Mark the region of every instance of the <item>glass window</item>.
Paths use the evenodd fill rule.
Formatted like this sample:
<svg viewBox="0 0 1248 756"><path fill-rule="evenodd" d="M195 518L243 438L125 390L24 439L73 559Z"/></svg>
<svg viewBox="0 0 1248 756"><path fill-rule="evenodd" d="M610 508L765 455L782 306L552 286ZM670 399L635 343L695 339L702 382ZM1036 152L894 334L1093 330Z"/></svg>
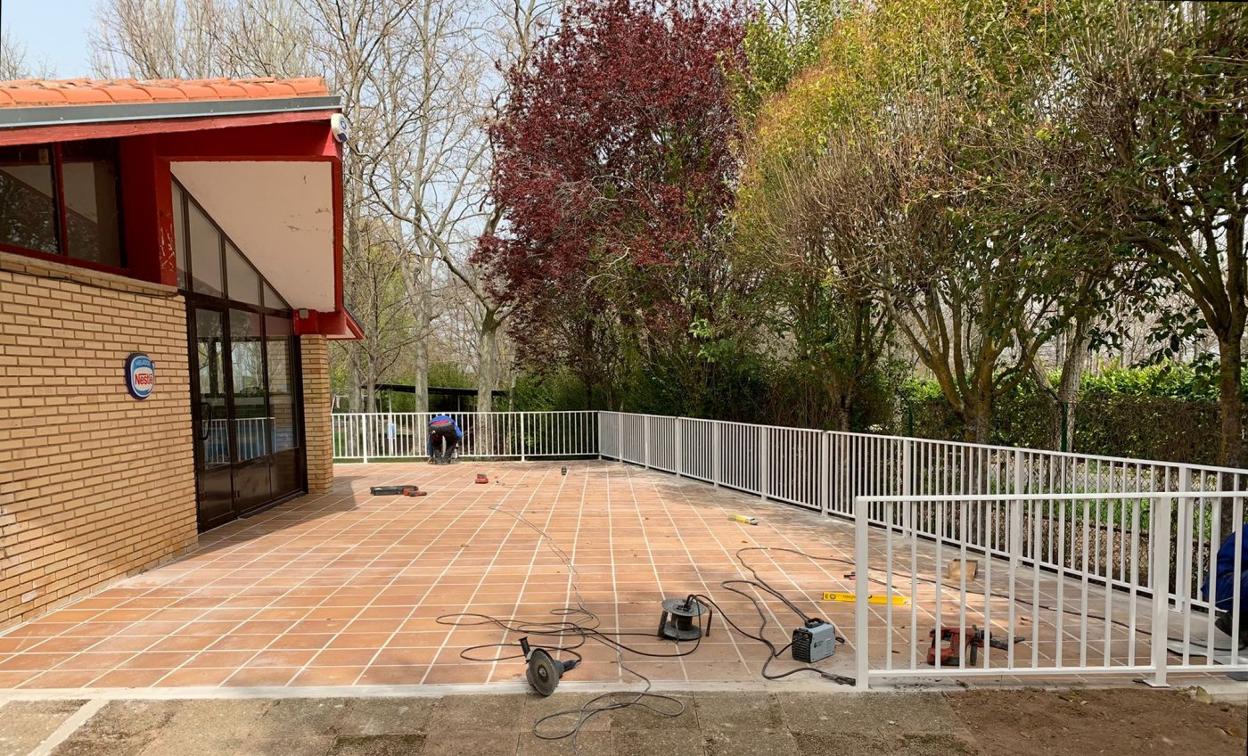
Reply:
<svg viewBox="0 0 1248 756"><path fill-rule="evenodd" d="M224 382L223 350L224 340L222 313L212 310L197 309L195 313L199 400L200 404L200 438L202 443L205 466L225 464L230 461L226 406L226 390Z"/></svg>
<svg viewBox="0 0 1248 756"><path fill-rule="evenodd" d="M230 299L259 306L261 302L261 285L260 276L234 245L226 240L227 292Z"/></svg>
<svg viewBox="0 0 1248 756"><path fill-rule="evenodd" d="M237 461L244 461L268 454L271 434L271 420L268 415L263 358L261 316L247 311L231 309L229 313L231 367L236 445L238 450Z"/></svg>
<svg viewBox="0 0 1248 756"><path fill-rule="evenodd" d="M194 203L189 203L189 235L193 284L194 291L219 297L224 296L223 276L221 257L221 237L213 225Z"/></svg>
<svg viewBox="0 0 1248 756"><path fill-rule="evenodd" d="M292 361L291 356L293 327L290 319L278 316L266 316L265 321L269 384L269 397L272 416L274 452L298 447L294 399L292 388Z"/></svg>
<svg viewBox="0 0 1248 756"><path fill-rule="evenodd" d="M186 270L186 239L185 218L183 205L184 195L181 189L175 184L172 189L173 225L178 287L184 289L187 283Z"/></svg>
<svg viewBox="0 0 1248 756"><path fill-rule="evenodd" d="M290 310L290 306L268 283L264 283L264 306L271 309Z"/></svg>
<svg viewBox="0 0 1248 756"><path fill-rule="evenodd" d="M0 148L0 243L40 252L57 253L57 212L54 191L51 149L47 147L20 147L16 148Z"/></svg>
<svg viewBox="0 0 1248 756"><path fill-rule="evenodd" d="M118 173L115 143L110 141L66 142L62 148L62 171L68 235L68 253L71 258L120 267L122 262L118 205Z"/></svg>

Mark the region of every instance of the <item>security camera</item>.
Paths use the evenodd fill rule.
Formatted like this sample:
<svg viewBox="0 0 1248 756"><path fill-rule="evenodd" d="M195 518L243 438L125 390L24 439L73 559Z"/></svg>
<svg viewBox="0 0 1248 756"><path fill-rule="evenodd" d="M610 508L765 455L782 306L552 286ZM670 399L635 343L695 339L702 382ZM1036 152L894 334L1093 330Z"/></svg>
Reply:
<svg viewBox="0 0 1248 756"><path fill-rule="evenodd" d="M331 131L336 142L341 143L347 142L349 135L349 123L345 116L339 113L331 115Z"/></svg>

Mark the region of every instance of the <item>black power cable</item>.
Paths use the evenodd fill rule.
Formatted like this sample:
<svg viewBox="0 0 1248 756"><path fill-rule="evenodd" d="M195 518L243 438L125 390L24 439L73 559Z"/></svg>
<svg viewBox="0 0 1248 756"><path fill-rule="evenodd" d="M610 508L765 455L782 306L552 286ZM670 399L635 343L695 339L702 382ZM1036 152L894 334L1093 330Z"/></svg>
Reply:
<svg viewBox="0 0 1248 756"><path fill-rule="evenodd" d="M701 642L702 632L689 650L674 654L658 654L633 648L616 639L623 637L653 637L652 633L602 631L600 618L584 604L572 559L547 532L520 514L502 509L500 504L489 509L511 517L537 533L568 570L576 604L552 610L552 617L583 619L527 620L514 618L505 619L479 613L444 614L435 619L440 624L455 626L494 625L506 631L551 639L560 645L544 648L555 658L564 653L579 661L583 658L579 650L591 640L617 650L620 668L642 681L645 686L643 690L610 692L593 697L577 708L558 711L538 719L533 726L533 735L544 740L556 740L571 737L575 753L580 730L594 717L601 713L636 706L646 709L659 716L673 718L681 716L687 707L684 701L675 697L651 692L654 683L645 675L627 666L620 652L626 651L650 658L678 658L693 653ZM508 655L503 649L520 648L520 643L501 642L492 644L478 644L461 650L460 657L470 661L497 661L524 658L523 650ZM551 732L542 732L542 725L554 719L575 716L576 720L568 728ZM484 659L472 654L488 648L500 649L491 658ZM674 711L655 705L661 702L675 703L679 708ZM560 642L566 638L576 639L569 646Z"/></svg>
<svg viewBox="0 0 1248 756"><path fill-rule="evenodd" d="M507 515L537 533L568 570L575 599L574 605L553 609L549 620L506 618L471 612L443 615L436 618L437 623L455 627L491 625L507 632L550 639L555 645L545 648L555 659L562 655L581 661L583 657L580 651L590 640L617 650L621 669L643 681L646 687L641 691L605 693L590 699L577 708L559 711L541 718L534 723L533 734L548 741L572 737L574 751L577 737L587 722L602 712L638 706L663 717L676 718L686 711L685 701L674 697L651 692L654 683L643 674L628 667L623 658L623 651L647 658L670 659L688 656L696 652L709 627L703 627L701 614L697 614L699 634L687 650L670 653L657 653L632 647L619 639L636 637L653 638L654 632L602 631L600 618L584 605L571 558L546 531L520 514L492 506L491 510ZM807 670L840 684L854 685L855 680L809 666L800 667L777 674L770 674L767 667L791 648L791 642L779 648L764 635L769 622L757 597L734 586L749 586L776 598L805 622L810 618L791 600L761 577L741 556L748 550L784 551L814 560L845 561L834 557L825 557L780 547L748 547L737 551L736 559L754 578L721 581L722 587L750 601L759 617L760 623L757 635L745 630L713 599L702 594L690 594L691 598L701 601L717 610L727 624L743 636L763 644L769 650L760 674L768 680L778 680ZM520 643L504 642L478 644L461 649L460 657L469 661L500 661L524 658ZM570 727L553 732L542 732L542 725L556 718L577 717ZM652 704L671 701L680 707L674 712ZM493 655L482 657L477 653L488 649L498 649ZM516 653L506 653L505 649L517 649ZM681 641L671 640L679 647Z"/></svg>
<svg viewBox="0 0 1248 756"><path fill-rule="evenodd" d="M495 507L491 509L511 517L535 532L545 541L568 570L576 600L576 604L552 610L553 620L505 619L479 613L446 614L435 619L438 623L457 627L493 625L507 632L552 639L557 645L545 648L557 659L560 653L580 661L583 657L580 651L590 640L617 650L621 669L643 681L646 687L641 691L604 693L588 700L579 707L556 712L538 719L533 726L533 734L540 739L554 740L572 737L574 751L579 733L592 718L604 712L637 706L664 717L674 718L682 715L687 708L684 701L675 697L651 692L653 683L648 677L628 667L623 660L623 651L649 658L670 659L688 656L696 652L707 629L702 627L701 614L697 615L699 634L688 650L664 654L640 650L618 639L636 637L653 638L653 632L603 631L600 617L585 606L570 556L542 529L521 515ZM769 665L791 649L792 641L779 647L765 636L769 621L758 598L737 586L747 586L777 599L805 623L813 619L795 603L768 582L745 560L744 553L754 551L786 553L815 561L838 563L858 567L854 561L829 555L817 555L787 547L752 546L738 549L734 556L742 568L750 573L751 579L732 579L721 581L721 587L749 601L760 619L757 635L745 629L711 596L696 593L689 596L715 609L729 626L739 634L765 646L768 652L760 672L766 680L779 680L803 672L811 672L838 684L855 685L856 679L806 665L775 674L768 672ZM500 642L470 646L461 650L460 657L469 661L500 661L525 658L519 643ZM570 727L553 732L542 732L543 723L570 716L577 717ZM943 591L945 581L910 573L899 577L935 585ZM1041 610L1075 613L1014 597L1013 601ZM1094 614L1087 617L1130 628L1127 623ZM674 702L680 708L672 712L650 702ZM494 655L484 658L473 654L486 649L500 649ZM989 598L988 592L968 591L968 595ZM887 586L889 582L868 576L868 581ZM517 653L504 654L502 649L517 648ZM837 633L836 642L843 644L846 639Z"/></svg>

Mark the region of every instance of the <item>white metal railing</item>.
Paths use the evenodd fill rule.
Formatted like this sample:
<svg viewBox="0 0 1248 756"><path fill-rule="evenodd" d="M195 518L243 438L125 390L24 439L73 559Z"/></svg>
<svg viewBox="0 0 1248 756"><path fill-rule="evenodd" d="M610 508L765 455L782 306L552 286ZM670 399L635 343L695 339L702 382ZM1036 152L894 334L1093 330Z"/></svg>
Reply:
<svg viewBox="0 0 1248 756"><path fill-rule="evenodd" d="M634 463L847 518L854 518L856 498L866 497L1072 493L1113 494L1099 499L1087 516L1098 525L1091 534L1089 569L1119 587L1128 588L1147 578L1147 566L1128 550L1132 532L1141 539L1148 554L1150 529L1132 528L1129 503L1140 493L1188 491L1248 491L1248 471L1234 469L922 439L609 412L601 412L599 423L601 456ZM1077 575L1086 572L1059 549L1059 529L1065 527L1054 503L1044 502L1029 510L1028 521L1036 526L1023 537L1022 548L1043 566ZM929 538L940 537L1003 556L1006 550L999 510L955 533L938 529L933 505L925 505L916 515L914 529ZM1191 594L1191 579L1207 571L1211 503L1200 503L1198 517L1177 527L1173 544L1189 544L1200 557L1176 587L1174 601L1200 601ZM884 524L877 511L867 513L874 525ZM682 450L675 458L669 449Z"/></svg>
<svg viewBox="0 0 1248 756"><path fill-rule="evenodd" d="M1189 671L1208 665L1157 660L1155 643L1146 663L1137 663L1138 602L1150 601L1150 611L1173 607L1189 625L1211 626L1215 597L1201 596L1200 587L1223 540L1221 514L1229 506L1236 536L1242 539L1248 470L899 437L605 411L533 413L452 413L464 430L463 456L508 458L597 456L640 465L848 519L883 536L888 591L893 590L893 537L902 533L916 561L922 544L924 565L912 561L910 575L923 565L928 575L941 575L944 550L982 555L987 573L995 560L1009 564L1011 587L1005 593L1011 619L1019 607L1012 582L1020 568L1029 572L1036 597L1042 581L1050 581L1061 607L1068 580L1078 584L1082 602L1077 610L1083 624L1112 613L1120 603L1128 616L1108 622L1099 648L1086 632L1071 641L1078 652L1074 668L1066 666L1067 637L1059 618L1052 642L1053 665L1018 666L1010 650L1004 667L983 656L983 665L957 674L1063 674L1084 672L1149 673L1163 681L1167 669ZM428 413L334 414L335 459L419 458L426 455ZM893 669L886 660L883 670L871 669L861 683L884 676L931 676L932 670L911 665ZM986 576L983 627L992 627L990 615L996 584ZM859 548L860 561L880 555L880 548ZM911 637L911 657L931 639ZM934 609L939 613L944 589L933 586ZM1091 614L1089 601L1100 601L1105 615ZM963 594L958 619L971 616ZM1121 664L1114 644L1124 643L1126 662ZM886 603L888 624L892 628L893 606ZM1043 651L1039 641L1031 652L1036 660ZM1244 663L1237 654L1228 667ZM909 633L918 632L912 615ZM1152 600L1161 589L1165 600Z"/></svg>
<svg viewBox="0 0 1248 756"><path fill-rule="evenodd" d="M464 432L457 452L461 457L502 458L577 457L598 455L597 413L593 411L572 411L568 412L530 412L448 413ZM428 457L428 423L437 413L336 413L331 416L334 459L365 461Z"/></svg>
<svg viewBox="0 0 1248 756"><path fill-rule="evenodd" d="M274 417L252 417L250 418L234 418L233 423L239 460L248 460L268 454L271 448L293 448L293 438L286 439L287 445L279 446L280 439L273 435L279 432ZM207 424L207 431L203 438L203 451L206 464L211 465L230 463L229 434L229 420L221 418L209 420ZM284 432L293 437L293 425Z"/></svg>
<svg viewBox="0 0 1248 756"><path fill-rule="evenodd" d="M947 677L1118 674L1150 675L1152 684L1165 685L1167 672L1248 671L1248 655L1233 642L1219 651L1215 646L1213 605L1231 614L1231 638L1238 638L1245 600L1242 585L1245 494L1240 492L1149 492L1122 499L1111 493L1028 494L1016 495L861 496L855 499L855 657L860 688L882 679ZM1116 590L1108 565L1098 574L1088 561L1090 538L1099 526L1092 513L1109 503L1126 507L1131 525L1130 552L1153 565L1148 579L1131 580L1129 590ZM1037 536L1040 520L1034 515L1042 507L1054 507L1061 522L1057 544L1082 566L1078 583L1029 556L1026 540ZM1186 581L1197 592L1203 581L1197 566L1224 545L1232 554L1230 595L1218 595L1218 580L1210 580L1206 601L1174 604L1169 600ZM1004 547L990 551L970 545L967 539L926 538L918 525L933 515L940 533L950 526L962 534L999 516ZM956 629L955 664L943 664L939 651L928 661L933 638L919 629ZM1178 533L1200 531L1206 512L1212 515L1210 539L1192 548L1172 548L1171 539ZM881 614L889 630L877 641L867 631L871 613ZM1220 513L1230 506L1234 532L1220 534ZM1141 523L1148 523L1152 539L1140 541ZM909 635L894 633L898 613ZM870 607L871 595L883 598L882 608ZM982 567L974 575L968 556ZM957 564L956 577L947 576L952 564Z"/></svg>

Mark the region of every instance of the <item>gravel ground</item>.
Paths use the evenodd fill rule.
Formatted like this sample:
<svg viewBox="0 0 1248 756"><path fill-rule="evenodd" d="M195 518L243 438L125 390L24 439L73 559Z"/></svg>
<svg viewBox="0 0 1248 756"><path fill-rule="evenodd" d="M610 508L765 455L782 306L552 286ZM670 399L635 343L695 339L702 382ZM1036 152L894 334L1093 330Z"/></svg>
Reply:
<svg viewBox="0 0 1248 756"><path fill-rule="evenodd" d="M695 693L652 702L669 717L637 706L604 713L587 721L576 738L576 753L588 754L954 754L1226 753L1241 756L1246 750L1248 708L1201 701L1185 692L1130 689L1044 691L1027 689L929 693ZM112 700L87 717L99 703L79 700L11 701L0 707L0 755L45 752L57 754L129 754L185 756L200 754L305 754L309 756L384 754L572 754L573 739L543 740L533 734L536 721L549 713L580 706L590 695L561 692L546 700L534 695L447 696L440 698L337 698L202 700ZM546 721L542 732L571 726L573 718Z"/></svg>

